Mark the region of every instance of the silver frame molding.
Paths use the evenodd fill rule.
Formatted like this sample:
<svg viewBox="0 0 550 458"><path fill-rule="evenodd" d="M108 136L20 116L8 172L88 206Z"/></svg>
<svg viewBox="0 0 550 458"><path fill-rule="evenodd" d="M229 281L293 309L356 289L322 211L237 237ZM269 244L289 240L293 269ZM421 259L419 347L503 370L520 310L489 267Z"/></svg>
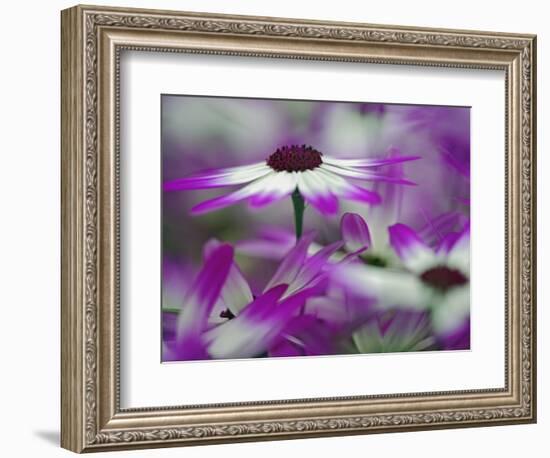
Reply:
<svg viewBox="0 0 550 458"><path fill-rule="evenodd" d="M61 446L79 452L353 434L526 423L536 422L536 149L536 37L531 35L326 22L303 20L85 6L78 6L62 11L62 302L61 306L62 336L62 403ZM506 203L506 330L505 388L497 389L292 400L197 406L177 406L141 409L121 409L119 401L119 199L119 127L120 53L127 49L149 52L171 52L448 67L504 70L506 77L506 139L506 186L502 193Z"/></svg>

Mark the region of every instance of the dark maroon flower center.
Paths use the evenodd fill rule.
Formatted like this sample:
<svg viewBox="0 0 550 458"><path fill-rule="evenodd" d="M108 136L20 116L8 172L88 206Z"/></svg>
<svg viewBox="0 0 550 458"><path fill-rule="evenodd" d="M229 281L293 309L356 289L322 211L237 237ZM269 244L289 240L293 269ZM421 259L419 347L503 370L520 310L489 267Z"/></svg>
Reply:
<svg viewBox="0 0 550 458"><path fill-rule="evenodd" d="M468 282L468 280L459 270L450 268L446 266L438 266L425 271L420 277L422 281L435 288L445 291L456 286L462 285Z"/></svg>
<svg viewBox="0 0 550 458"><path fill-rule="evenodd" d="M305 145L292 145L280 147L273 153L269 156L266 162L274 171L301 172L308 170L312 170L322 164L322 153L310 146L303 144Z"/></svg>

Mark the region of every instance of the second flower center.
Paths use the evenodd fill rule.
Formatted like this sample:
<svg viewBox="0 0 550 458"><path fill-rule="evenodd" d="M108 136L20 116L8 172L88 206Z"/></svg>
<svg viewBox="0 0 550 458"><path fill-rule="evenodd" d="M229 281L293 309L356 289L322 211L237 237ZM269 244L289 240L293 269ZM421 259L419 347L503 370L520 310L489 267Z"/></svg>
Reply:
<svg viewBox="0 0 550 458"><path fill-rule="evenodd" d="M459 270L447 267L448 266L438 266L425 271L420 277L424 282L437 289L444 291L446 291L454 287L466 284L468 280Z"/></svg>
<svg viewBox="0 0 550 458"><path fill-rule="evenodd" d="M291 145L281 147L269 156L266 162L274 171L301 172L308 170L312 170L322 164L321 153L312 147L307 145Z"/></svg>

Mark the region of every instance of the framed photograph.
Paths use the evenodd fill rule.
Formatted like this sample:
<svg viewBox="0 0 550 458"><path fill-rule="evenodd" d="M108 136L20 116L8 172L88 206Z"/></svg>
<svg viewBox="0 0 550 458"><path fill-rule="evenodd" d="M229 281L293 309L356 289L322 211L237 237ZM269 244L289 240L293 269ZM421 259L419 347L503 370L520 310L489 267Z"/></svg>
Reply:
<svg viewBox="0 0 550 458"><path fill-rule="evenodd" d="M536 36L530 35L83 6L62 11L62 447L78 452L524 423L536 421L536 239L535 190Z"/></svg>

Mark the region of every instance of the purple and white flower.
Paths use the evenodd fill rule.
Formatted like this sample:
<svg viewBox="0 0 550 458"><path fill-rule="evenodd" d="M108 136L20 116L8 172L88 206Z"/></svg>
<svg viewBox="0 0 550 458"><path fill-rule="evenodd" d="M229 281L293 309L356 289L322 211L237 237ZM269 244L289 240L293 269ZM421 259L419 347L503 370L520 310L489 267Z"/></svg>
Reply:
<svg viewBox="0 0 550 458"><path fill-rule="evenodd" d="M343 242L336 242L323 248L313 255L308 255L308 249L314 238L314 233L306 233L285 258L261 293L256 298L233 257L233 248L226 244L213 240L205 246L205 262L195 281L182 301L182 306L177 321L174 339L167 343L165 338L164 360L218 359L255 357L268 352L271 346L285 338L283 331L289 323L305 306L307 299L323 294L329 266L328 259L343 246Z"/></svg>
<svg viewBox="0 0 550 458"><path fill-rule="evenodd" d="M184 178L165 182L163 187L165 191L215 188L245 185L237 190L201 203L192 208L192 213L199 214L223 208L245 200L252 208L259 208L280 200L298 191L303 198L320 212L324 214L337 214L339 206L339 199L351 200L373 205L380 204L381 198L376 192L357 185L354 181L388 182L399 184L414 184L404 178L388 176L380 172L379 168L389 165L418 159L418 156L398 156L385 158L339 159L324 155L313 147L305 145L291 145L278 148L265 161L248 165L207 171Z"/></svg>
<svg viewBox="0 0 550 458"><path fill-rule="evenodd" d="M173 340L165 340L163 347L163 361L180 360L192 360L209 358L203 338L203 333L207 324L208 317L219 298L221 292L231 269L233 260L233 248L225 244L220 246L208 256L202 268L191 286L182 298L182 305L176 321L175 336Z"/></svg>
<svg viewBox="0 0 550 458"><path fill-rule="evenodd" d="M468 223L460 233L448 233L437 249L429 248L412 228L402 224L395 224L389 228L390 243L402 262L404 269L378 267L361 263L347 264L333 273L333 277L340 285L357 294L376 299L378 307L383 310L398 308L420 311L429 310L433 329L443 348L469 348L470 289L469 284L469 252L470 232Z"/></svg>

